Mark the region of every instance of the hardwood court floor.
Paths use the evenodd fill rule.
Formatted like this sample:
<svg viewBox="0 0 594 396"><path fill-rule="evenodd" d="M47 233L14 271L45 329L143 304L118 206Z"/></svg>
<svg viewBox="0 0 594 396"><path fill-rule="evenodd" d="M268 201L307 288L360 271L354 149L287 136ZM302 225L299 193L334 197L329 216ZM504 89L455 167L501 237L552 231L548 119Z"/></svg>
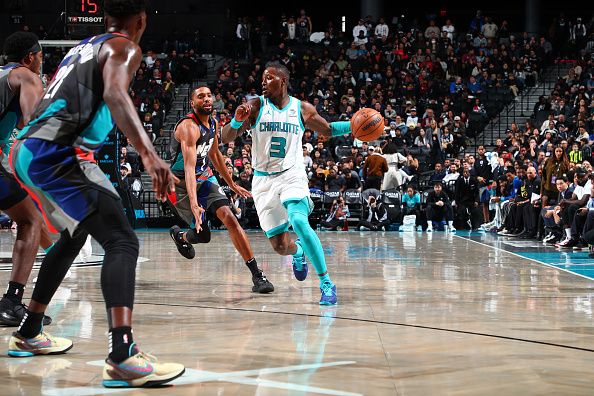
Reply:
<svg viewBox="0 0 594 396"><path fill-rule="evenodd" d="M184 363L188 371L170 387L125 391L104 390L101 386L101 363L107 348L105 312L99 282L100 267L74 268L72 277L65 280L49 310L55 321L47 331L74 339L75 346L67 355L19 359L0 357L1 395L81 395L104 394L152 395L357 395L594 395L594 326L592 317L594 282L455 236L439 233L321 233L321 238L327 252L330 272L338 287L339 305L333 309L318 306L319 290L315 275L302 282L294 280L289 259L275 255L262 233L249 233L256 255L277 290L271 295L252 294L249 273L225 232L214 233L210 244L197 247L197 258L191 261L179 256L166 232L140 232L141 256L148 259L138 265L135 316L135 338L143 350L154 353L161 359ZM7 252L11 249L11 233L0 231L0 251ZM0 327L0 342L5 348L12 329ZM7 283L9 272L0 272L0 284Z"/></svg>

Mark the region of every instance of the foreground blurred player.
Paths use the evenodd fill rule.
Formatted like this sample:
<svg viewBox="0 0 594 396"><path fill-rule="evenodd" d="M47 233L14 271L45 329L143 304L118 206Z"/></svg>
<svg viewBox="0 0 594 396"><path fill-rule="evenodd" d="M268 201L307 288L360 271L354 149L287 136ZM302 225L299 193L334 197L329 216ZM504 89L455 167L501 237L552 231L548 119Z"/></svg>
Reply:
<svg viewBox="0 0 594 396"><path fill-rule="evenodd" d="M261 225L276 252L282 255L292 255L294 276L301 281L306 278L308 270L305 255L310 259L319 277L321 293L320 305L333 305L337 303L336 287L330 279L327 270L323 249L319 238L308 222L308 217L313 207L309 192L307 175L303 164L302 137L306 127L328 137L350 134L350 123L345 121L329 123L318 114L314 106L288 95L289 71L285 66L275 63L267 65L263 74L262 89L262 96L238 107L233 120L222 129L223 143L228 143L248 129L252 129L254 178L252 192ZM288 233L289 223L298 236L297 241L293 242Z"/></svg>
<svg viewBox="0 0 594 396"><path fill-rule="evenodd" d="M7 326L18 326L25 315L26 307L22 302L22 296L36 257L39 244L47 252L52 245L52 241L43 222L41 214L36 208L32 200L11 173L8 163L8 157L11 147L13 130L29 122L37 104L43 93L43 85L39 76L42 60L42 51L35 34L27 32L17 32L10 35L4 43L4 53L7 57L8 63L0 68L0 209L9 215L11 219L17 223L18 229L12 255L13 266L7 290L0 302L0 324ZM51 324L51 319L45 315L43 325Z"/></svg>
<svg viewBox="0 0 594 396"><path fill-rule="evenodd" d="M134 73L140 65L142 54L138 44L146 26L145 0L105 0L108 33L85 39L67 53L36 111L33 120L21 131L11 153L11 165L18 179L35 195L51 225L61 232L60 238L43 260L27 313L17 332L10 338L8 355L18 357L67 352L73 345L71 340L51 336L43 331L41 324L43 313L89 234L106 250L101 273L101 285L107 308L109 329L109 353L103 371L103 385L107 387L132 387L162 384L180 376L185 370L182 365L173 363L160 364L152 357L139 351L133 340L132 327L132 313L134 298L135 274L139 246L137 237L126 219L118 194L94 161L93 155L101 146L116 123L137 149L152 180L158 199L164 199L174 179L167 164L159 158L141 124L127 90Z"/></svg>
<svg viewBox="0 0 594 396"><path fill-rule="evenodd" d="M219 126L217 121L211 117L213 100L212 93L208 87L200 87L191 92L191 104L193 112L184 117L177 123L172 141L173 160L172 171L181 181L176 187L176 198L171 200L179 216L188 224L194 223L195 227L183 233L178 226L171 227L170 234L181 254L189 260L196 255L192 244L209 242L211 237L209 227L201 222L205 210L209 210L219 218L226 227L235 247L245 261L252 274L253 287L252 291L260 293L270 293L275 289L257 265L251 246L244 231L229 207L229 200L222 191L210 167L210 161L230 188L239 195L246 198L252 196L249 192L235 183L227 171L223 155L219 152L218 134Z"/></svg>

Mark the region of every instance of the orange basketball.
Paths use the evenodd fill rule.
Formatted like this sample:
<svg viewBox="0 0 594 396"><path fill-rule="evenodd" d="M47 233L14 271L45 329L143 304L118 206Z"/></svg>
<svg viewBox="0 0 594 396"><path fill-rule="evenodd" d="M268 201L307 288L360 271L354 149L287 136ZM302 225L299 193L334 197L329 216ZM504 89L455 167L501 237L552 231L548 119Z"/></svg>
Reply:
<svg viewBox="0 0 594 396"><path fill-rule="evenodd" d="M384 119L378 111L368 108L362 108L354 114L350 122L351 126L352 135L359 140L367 142L376 140L384 133Z"/></svg>

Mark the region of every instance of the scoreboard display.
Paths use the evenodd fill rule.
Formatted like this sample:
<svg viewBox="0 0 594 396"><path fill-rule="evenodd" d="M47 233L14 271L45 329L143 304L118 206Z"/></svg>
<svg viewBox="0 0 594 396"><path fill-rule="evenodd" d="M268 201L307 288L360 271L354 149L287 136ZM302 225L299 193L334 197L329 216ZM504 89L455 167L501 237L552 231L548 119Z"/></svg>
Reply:
<svg viewBox="0 0 594 396"><path fill-rule="evenodd" d="M68 25L81 26L104 25L104 19L103 0L67 0L66 19Z"/></svg>

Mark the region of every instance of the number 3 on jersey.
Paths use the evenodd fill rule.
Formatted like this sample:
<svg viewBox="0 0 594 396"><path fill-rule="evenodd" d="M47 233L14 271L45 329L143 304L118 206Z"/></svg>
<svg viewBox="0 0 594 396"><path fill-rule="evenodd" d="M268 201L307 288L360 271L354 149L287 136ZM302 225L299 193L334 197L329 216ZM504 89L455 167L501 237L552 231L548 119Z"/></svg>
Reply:
<svg viewBox="0 0 594 396"><path fill-rule="evenodd" d="M270 156L272 157L279 158L285 158L286 154L286 139L282 137L272 137L271 140Z"/></svg>

